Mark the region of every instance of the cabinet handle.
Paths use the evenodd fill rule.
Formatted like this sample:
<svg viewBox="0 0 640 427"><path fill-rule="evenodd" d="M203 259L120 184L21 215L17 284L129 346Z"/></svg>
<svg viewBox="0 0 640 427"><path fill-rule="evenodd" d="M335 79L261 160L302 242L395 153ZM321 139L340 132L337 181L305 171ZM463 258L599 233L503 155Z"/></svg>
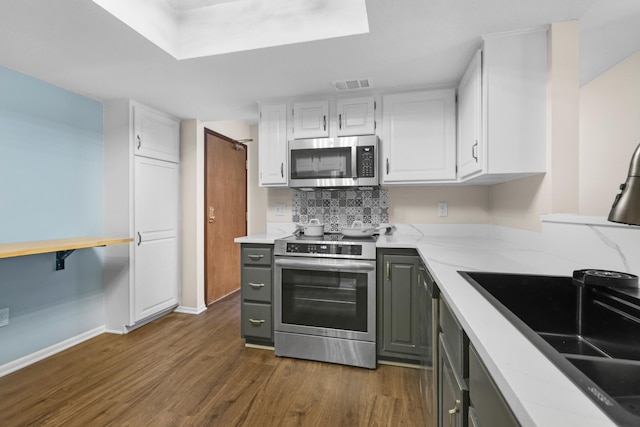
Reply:
<svg viewBox="0 0 640 427"><path fill-rule="evenodd" d="M326 115L324 115L323 118L323 130L326 131Z"/></svg>
<svg viewBox="0 0 640 427"><path fill-rule="evenodd" d="M472 147L472 156L475 160L477 163L478 159L477 151L478 147L478 143L476 139L476 141Z"/></svg>
<svg viewBox="0 0 640 427"><path fill-rule="evenodd" d="M281 169L280 167L281 171L281 177L284 178L283 163L282 161L281 163Z"/></svg>
<svg viewBox="0 0 640 427"><path fill-rule="evenodd" d="M265 323L265 320L263 319L258 320L249 318L249 322L253 325L259 325Z"/></svg>
<svg viewBox="0 0 640 427"><path fill-rule="evenodd" d="M258 260L262 259L264 256L265 255L257 254L248 254L248 256L250 259L255 261Z"/></svg>
<svg viewBox="0 0 640 427"><path fill-rule="evenodd" d="M136 136L137 142L137 149L139 150L141 146L141 139L140 135L138 135Z"/></svg>
<svg viewBox="0 0 640 427"><path fill-rule="evenodd" d="M138 241L137 246L141 246L140 245L142 241L141 233L139 232L137 232L138 237Z"/></svg>
<svg viewBox="0 0 640 427"><path fill-rule="evenodd" d="M448 410L448 423L449 427L453 427L453 415L459 413L461 401L460 400L456 400L455 405L452 409Z"/></svg>
<svg viewBox="0 0 640 427"><path fill-rule="evenodd" d="M265 286L265 284L263 283L255 283L249 282L248 285L254 288L261 288Z"/></svg>
<svg viewBox="0 0 640 427"><path fill-rule="evenodd" d="M388 176L389 172L389 160L387 157L386 162L386 173Z"/></svg>
<svg viewBox="0 0 640 427"><path fill-rule="evenodd" d="M388 282L390 279L390 262L387 262L386 265L386 275Z"/></svg>
<svg viewBox="0 0 640 427"><path fill-rule="evenodd" d="M342 127L342 116L343 115L339 114L339 128L341 131Z"/></svg>

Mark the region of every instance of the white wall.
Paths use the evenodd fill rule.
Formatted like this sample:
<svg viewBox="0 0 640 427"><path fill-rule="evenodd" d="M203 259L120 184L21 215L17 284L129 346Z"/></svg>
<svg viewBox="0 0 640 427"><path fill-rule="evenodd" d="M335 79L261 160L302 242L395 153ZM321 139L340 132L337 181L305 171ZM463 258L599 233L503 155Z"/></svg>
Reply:
<svg viewBox="0 0 640 427"><path fill-rule="evenodd" d="M580 167L579 210L582 215L595 216L607 216L620 184L626 180L631 155L640 142L640 51L637 51L598 77L582 87L580 99L580 142L579 159Z"/></svg>

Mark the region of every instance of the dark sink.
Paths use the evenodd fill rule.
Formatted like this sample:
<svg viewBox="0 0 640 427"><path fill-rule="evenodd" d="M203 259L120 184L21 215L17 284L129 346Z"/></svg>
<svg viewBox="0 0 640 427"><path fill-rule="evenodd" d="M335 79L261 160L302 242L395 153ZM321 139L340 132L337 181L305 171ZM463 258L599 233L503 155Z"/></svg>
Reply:
<svg viewBox="0 0 640 427"><path fill-rule="evenodd" d="M578 386L619 425L640 426L640 316L640 291L636 289L620 289L596 286L585 286L574 281L572 277L510 274L484 272L459 272L471 284Z"/></svg>

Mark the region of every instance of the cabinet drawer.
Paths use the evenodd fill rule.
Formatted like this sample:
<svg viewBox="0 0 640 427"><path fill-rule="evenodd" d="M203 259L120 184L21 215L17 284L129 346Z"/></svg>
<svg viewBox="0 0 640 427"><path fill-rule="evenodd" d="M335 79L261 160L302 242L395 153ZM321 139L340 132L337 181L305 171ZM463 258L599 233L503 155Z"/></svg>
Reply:
<svg viewBox="0 0 640 427"><path fill-rule="evenodd" d="M272 265L271 252L271 248L242 248L242 265Z"/></svg>
<svg viewBox="0 0 640 427"><path fill-rule="evenodd" d="M476 419L476 425L485 426L502 426L507 427L520 425L481 361L474 348L470 345L469 354L469 397L474 410L473 414Z"/></svg>
<svg viewBox="0 0 640 427"><path fill-rule="evenodd" d="M272 302L272 269L264 267L253 267L245 266L242 270L242 296L243 300L250 300L268 302Z"/></svg>
<svg viewBox="0 0 640 427"><path fill-rule="evenodd" d="M467 377L467 365L465 362L468 349L466 338L462 328L454 316L446 302L441 297L439 311L439 321L444 340L450 353L451 362L454 369L463 377Z"/></svg>
<svg viewBox="0 0 640 427"><path fill-rule="evenodd" d="M244 302L242 305L242 315L241 313L243 334L246 338L247 336L267 339L273 339L272 312L272 308L270 304L265 304Z"/></svg>

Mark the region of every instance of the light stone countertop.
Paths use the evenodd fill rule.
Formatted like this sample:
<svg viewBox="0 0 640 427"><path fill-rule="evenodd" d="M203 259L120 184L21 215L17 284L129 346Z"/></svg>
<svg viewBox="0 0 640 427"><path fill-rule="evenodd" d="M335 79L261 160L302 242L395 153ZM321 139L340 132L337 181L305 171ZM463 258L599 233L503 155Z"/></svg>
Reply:
<svg viewBox="0 0 640 427"><path fill-rule="evenodd" d="M449 304L522 426L602 427L615 425L582 391L557 368L479 293L460 275L457 271L482 271L571 276L573 270L589 267L578 262L556 255L542 247L525 233L517 242L490 237L487 225L426 226L398 225L393 235L381 235L376 243L379 248L415 248L418 252L438 285L442 296ZM235 239L239 243L272 243L276 239L290 234L287 229Z"/></svg>

